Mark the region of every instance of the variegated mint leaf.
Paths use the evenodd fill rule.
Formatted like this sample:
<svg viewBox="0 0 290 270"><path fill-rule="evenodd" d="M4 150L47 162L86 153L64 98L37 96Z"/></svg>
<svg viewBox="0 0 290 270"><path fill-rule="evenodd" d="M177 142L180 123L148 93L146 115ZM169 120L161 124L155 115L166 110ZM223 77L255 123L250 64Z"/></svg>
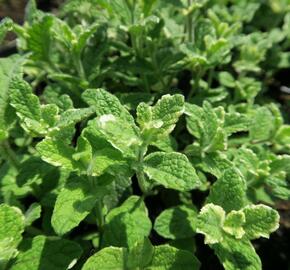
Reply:
<svg viewBox="0 0 290 270"><path fill-rule="evenodd" d="M269 238L270 234L278 229L279 225L279 215L277 211L272 208L265 205L249 205L242 210L245 216L245 223L243 227L245 231L245 237L249 239L255 239L261 237Z"/></svg>
<svg viewBox="0 0 290 270"><path fill-rule="evenodd" d="M244 213L241 211L236 211L234 210L229 213L228 213L226 217L223 225L223 229L224 231L238 239L240 239L244 236L245 232L243 228L243 226L246 220L245 217Z"/></svg>
<svg viewBox="0 0 290 270"><path fill-rule="evenodd" d="M150 106L144 103L139 104L137 108L137 121L140 127L142 135L145 141L149 144L159 138L165 137L171 133L175 126L179 118L184 112L184 96L178 94L174 95L165 95L160 98L154 106Z"/></svg>
<svg viewBox="0 0 290 270"><path fill-rule="evenodd" d="M225 219L226 214L222 207L212 204L206 204L201 210L198 216L197 227L197 232L203 234L205 237L205 243L208 244L214 244L223 241L224 235L224 233L222 229Z"/></svg>

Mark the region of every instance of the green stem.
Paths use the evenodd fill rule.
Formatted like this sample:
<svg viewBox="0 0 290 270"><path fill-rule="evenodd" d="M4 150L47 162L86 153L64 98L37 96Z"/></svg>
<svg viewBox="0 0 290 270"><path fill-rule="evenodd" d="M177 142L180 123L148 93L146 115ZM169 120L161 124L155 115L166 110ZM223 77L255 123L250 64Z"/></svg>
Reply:
<svg viewBox="0 0 290 270"><path fill-rule="evenodd" d="M146 186L146 178L142 168L138 167L136 174L139 186L142 192L142 193L146 195L148 192ZM146 145L142 145L144 146L141 146L138 154L138 162L142 167L144 156L147 150L147 146Z"/></svg>
<svg viewBox="0 0 290 270"><path fill-rule="evenodd" d="M96 212L97 223L100 231L102 231L103 227L105 223L103 212L103 205L102 200L97 200L96 207L95 206Z"/></svg>
<svg viewBox="0 0 290 270"><path fill-rule="evenodd" d="M94 208L95 210L96 222L98 227L99 235L99 246L101 249L102 244L103 226L104 228L105 222L105 218L103 214L103 205L102 198L99 198L96 202L96 204ZM91 169L92 161L91 163L88 167L87 172L88 180L93 189L96 189L97 183L96 181L97 179L91 175ZM94 158L93 159L94 161Z"/></svg>
<svg viewBox="0 0 290 270"><path fill-rule="evenodd" d="M193 18L192 11L189 11L189 13L187 17L187 21L188 37L188 41L191 42L193 41L193 27L192 29ZM192 4L192 0L188 0L188 6L189 10Z"/></svg>
<svg viewBox="0 0 290 270"><path fill-rule="evenodd" d="M152 50L151 58L153 66L156 71L158 77L160 81L163 88L163 91L166 91L166 84L163 78L163 76L159 68L156 56L156 50L154 47L154 50Z"/></svg>
<svg viewBox="0 0 290 270"><path fill-rule="evenodd" d="M208 81L208 88L211 88L212 83L213 79L214 72L214 68L212 68L209 70Z"/></svg>
<svg viewBox="0 0 290 270"><path fill-rule="evenodd" d="M8 140L4 141L0 144L0 148L2 156L4 159L8 160L8 161L11 165L17 169L20 167L20 162L19 162L17 157L15 153L12 149L8 141L6 141Z"/></svg>
<svg viewBox="0 0 290 270"><path fill-rule="evenodd" d="M83 66L80 55L78 54L74 54L73 57L74 64L81 79L85 81L87 80L86 77L86 76Z"/></svg>
<svg viewBox="0 0 290 270"><path fill-rule="evenodd" d="M197 70L196 76L194 80L194 84L191 89L187 97L187 100L190 100L195 92L197 92L199 87L199 84L201 76L201 71L199 70Z"/></svg>

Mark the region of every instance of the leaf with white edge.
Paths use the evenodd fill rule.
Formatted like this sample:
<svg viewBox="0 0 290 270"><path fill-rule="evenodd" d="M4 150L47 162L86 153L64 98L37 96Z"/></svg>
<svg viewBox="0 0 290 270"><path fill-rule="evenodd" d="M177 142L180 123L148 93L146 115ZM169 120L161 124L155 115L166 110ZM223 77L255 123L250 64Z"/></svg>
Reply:
<svg viewBox="0 0 290 270"><path fill-rule="evenodd" d="M227 215L224 222L223 229L224 231L238 239L240 239L244 236L245 232L243 228L243 226L246 220L245 217L244 213L240 211L236 211L234 210L227 214Z"/></svg>
<svg viewBox="0 0 290 270"><path fill-rule="evenodd" d="M129 123L121 118L115 116L111 114L107 115L103 115L95 119L95 128L101 133L102 137L106 140L115 148L122 152L124 156L135 158L137 154L137 149L142 143L139 137L139 132Z"/></svg>
<svg viewBox="0 0 290 270"><path fill-rule="evenodd" d="M24 230L24 218L19 208L9 206L5 204L0 204L0 267L3 263L3 266L9 260L16 256L17 252L17 245L21 242L22 238L22 234Z"/></svg>
<svg viewBox="0 0 290 270"><path fill-rule="evenodd" d="M245 240L237 240L233 238L227 237L222 243L214 244L212 247L214 250L220 261L223 265L226 270L261 270L262 268L261 261L254 248L250 242Z"/></svg>
<svg viewBox="0 0 290 270"><path fill-rule="evenodd" d="M176 152L168 153L159 152L155 152L145 157L144 162L144 171L150 179L152 179L165 187L182 191L186 191L191 190L200 186L201 182L196 174L195 170L185 155Z"/></svg>
<svg viewBox="0 0 290 270"><path fill-rule="evenodd" d="M201 210L198 216L197 227L197 233L201 233L201 234L205 235L205 243L208 244L214 244L222 241L224 237L224 233L222 229L225 219L225 211L220 206L212 204L206 204Z"/></svg>
<svg viewBox="0 0 290 270"><path fill-rule="evenodd" d="M65 239L61 239L54 237L49 238L41 235L32 238L31 243L24 242L24 249L17 257L17 259L13 265L12 264L11 270L39 270L37 269L46 270L66 270L74 265L80 256L82 251L79 245L74 242Z"/></svg>
<svg viewBox="0 0 290 270"><path fill-rule="evenodd" d="M171 208L165 210L156 218L154 226L155 231L160 235L165 238L172 239L179 239L184 238L191 237L195 235L197 219L197 213L195 209L184 205Z"/></svg>
<svg viewBox="0 0 290 270"><path fill-rule="evenodd" d="M243 227L246 233L244 237L250 239L255 239L261 237L269 238L269 234L277 230L279 226L279 215L277 211L265 205L250 205L242 209L245 216L245 223Z"/></svg>
<svg viewBox="0 0 290 270"><path fill-rule="evenodd" d="M100 270L98 269L107 270L123 270L125 269L126 259L128 253L127 249L123 248L113 247L108 247L102 249L88 259L82 268L82 270Z"/></svg>
<svg viewBox="0 0 290 270"><path fill-rule="evenodd" d="M290 174L290 155L279 155L271 162L270 166L271 170L271 174L278 173L282 171L284 171L288 174Z"/></svg>
<svg viewBox="0 0 290 270"><path fill-rule="evenodd" d="M33 222L39 218L40 218L41 212L41 205L37 203L32 203L34 204L31 204L25 213L25 225L26 227L31 225Z"/></svg>
<svg viewBox="0 0 290 270"><path fill-rule="evenodd" d="M87 160L82 162L87 164L89 174L96 176L105 173L105 172L114 175L120 176L131 177L133 173L131 169L127 160L123 157L122 152L115 148L104 138L102 134L95 126L95 120L89 122L89 124L83 131L81 136L78 140L78 146L76 150L77 153L74 155L74 159L79 158L83 160L85 155L88 155ZM82 140L84 142L86 141L90 149L78 149ZM85 153L89 151L91 153Z"/></svg>
<svg viewBox="0 0 290 270"><path fill-rule="evenodd" d="M282 125L277 132L274 139L275 141L276 142L282 145L286 145L290 146L290 125Z"/></svg>
<svg viewBox="0 0 290 270"><path fill-rule="evenodd" d="M133 118L129 112L126 109L120 102L117 97L116 97L103 89L99 88L101 89L87 89L82 95L83 100L88 104L95 109L96 113L98 116L105 115L112 115L116 117L120 118L132 124L134 124L135 123Z"/></svg>
<svg viewBox="0 0 290 270"><path fill-rule="evenodd" d="M97 201L101 199L106 192L108 192L105 186L98 185L94 186L87 178L79 176L74 175L68 179L66 185L63 187L58 196L55 204L51 222L54 229L57 234L62 235L68 232L78 225L91 211L95 205Z"/></svg>
<svg viewBox="0 0 290 270"><path fill-rule="evenodd" d="M154 253L153 258L150 265L144 269L147 270L160 270L164 269L185 270L198 270L200 267L200 263L196 257L190 252L184 250L180 250L175 248L168 245L162 245L160 246L156 246L154 250Z"/></svg>
<svg viewBox="0 0 290 270"><path fill-rule="evenodd" d="M9 91L11 80L16 77L22 78L22 68L25 58L18 55L13 55L8 57L0 59L0 90L1 88L0 95L0 140L7 138L9 129L15 120L15 115L14 110L11 106L9 102L10 91Z"/></svg>
<svg viewBox="0 0 290 270"><path fill-rule="evenodd" d="M213 184L210 190L210 193L207 199L207 203L212 203L221 206L226 212L230 212L232 210L239 210L246 205L246 183L240 172L236 168L232 168L226 170L222 176Z"/></svg>
<svg viewBox="0 0 290 270"><path fill-rule="evenodd" d="M179 118L184 112L184 96L177 94L175 95L165 95L160 98L155 105L151 107L144 103L139 104L137 108L137 122L139 123L143 137L149 144L157 138L163 137L170 134L174 128Z"/></svg>
<svg viewBox="0 0 290 270"><path fill-rule="evenodd" d="M140 197L136 196L131 196L120 206L116 208L112 209L106 217L106 225L104 226L103 243L104 246L108 246L131 247L137 242L142 241L144 237L148 237L150 233L152 225L150 220L148 216L148 212L145 205L143 201Z"/></svg>

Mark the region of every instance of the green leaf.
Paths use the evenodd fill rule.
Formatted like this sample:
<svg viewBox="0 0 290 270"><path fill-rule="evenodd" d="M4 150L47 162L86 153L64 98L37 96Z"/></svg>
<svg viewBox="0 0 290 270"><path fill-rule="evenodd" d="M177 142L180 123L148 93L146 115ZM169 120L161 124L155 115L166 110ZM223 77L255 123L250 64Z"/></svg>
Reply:
<svg viewBox="0 0 290 270"><path fill-rule="evenodd" d="M250 120L248 116L240 113L234 112L230 113L226 113L225 115L225 119L224 128L227 134L230 135L237 132L246 131L249 129L250 124Z"/></svg>
<svg viewBox="0 0 290 270"><path fill-rule="evenodd" d="M167 188L170 188L182 191L187 191L199 187L201 183L193 167L185 155L176 152L168 153L159 152L155 152L145 157L144 162L144 171L148 176L151 179L155 180L157 183L162 185Z"/></svg>
<svg viewBox="0 0 290 270"><path fill-rule="evenodd" d="M17 78L13 78L10 87L10 91L11 105L15 108L17 116L20 118L22 126L27 132L31 132L34 134L45 134L48 127L43 123L40 103L38 97L32 93L32 88L27 82L22 79Z"/></svg>
<svg viewBox="0 0 290 270"><path fill-rule="evenodd" d="M13 29L14 21L9 18L5 18L1 20L0 25L0 44L2 44L2 42L4 39L7 33L8 32L12 30Z"/></svg>
<svg viewBox="0 0 290 270"><path fill-rule="evenodd" d="M226 170L222 176L213 184L210 190L210 193L207 199L207 203L212 203L220 206L227 212L234 210L239 210L245 206L246 202L246 183L240 172L236 168L232 168Z"/></svg>
<svg viewBox="0 0 290 270"><path fill-rule="evenodd" d="M197 227L197 232L202 234L205 235L205 243L208 244L214 244L222 241L224 237L224 233L222 229L225 219L225 211L220 206L212 204L206 204L201 210L198 216Z"/></svg>
<svg viewBox="0 0 290 270"><path fill-rule="evenodd" d="M269 140L273 134L275 128L274 121L275 121L274 117L271 112L267 107L260 107L256 109L255 110L252 117L252 119L249 130L250 132L250 138L255 142L263 141L265 140Z"/></svg>
<svg viewBox="0 0 290 270"><path fill-rule="evenodd" d="M40 218L41 214L41 205L37 203L32 203L34 204L31 204L25 213L25 225L26 227L31 225L33 222L39 218Z"/></svg>
<svg viewBox="0 0 290 270"><path fill-rule="evenodd" d="M156 218L154 226L155 231L164 238L173 239L189 238L195 235L197 219L197 214L196 210L185 205L181 205L165 210Z"/></svg>
<svg viewBox="0 0 290 270"><path fill-rule="evenodd" d="M24 231L24 218L21 212L18 208L9 206L5 204L0 204L0 251L1 249L0 256L0 267L5 265L8 261L17 255L17 245L21 242L22 238L22 234Z"/></svg>
<svg viewBox="0 0 290 270"><path fill-rule="evenodd" d="M11 268L11 270L20 270L27 269L36 270L40 269L45 270L49 270L53 269L58 270L65 270L74 265L76 261L80 256L82 252L80 246L74 242L69 240L52 237L51 238L39 235L35 237L30 243L24 243L24 247L22 252L18 255L16 261Z"/></svg>
<svg viewBox="0 0 290 270"><path fill-rule="evenodd" d="M175 126L179 118L184 112L184 96L176 94L172 96L170 95L166 95L162 96L162 98L158 100L156 104L152 107L144 103L140 103L137 109L137 121L140 126L141 130L144 140L150 143L158 138L163 137L171 133Z"/></svg>
<svg viewBox="0 0 290 270"><path fill-rule="evenodd" d="M48 62L52 60L50 59L51 55L51 51L52 39L51 30L53 25L54 19L55 18L51 15L44 15L39 21L35 22L32 26L27 29L27 37L25 40L27 43L27 50L32 53L32 59L38 61L36 60Z"/></svg>
<svg viewBox="0 0 290 270"><path fill-rule="evenodd" d="M177 150L177 143L175 139L170 135L169 136L161 138L161 139L154 141L151 142L151 146L152 145L156 147L160 150L166 152L172 152Z"/></svg>
<svg viewBox="0 0 290 270"><path fill-rule="evenodd" d="M38 157L36 157L32 156L21 163L20 166L17 176L16 181L17 179L17 185L21 187L24 186L29 186L35 184L41 184L46 175L51 173L56 172L57 169L49 164L45 162Z"/></svg>
<svg viewBox="0 0 290 270"><path fill-rule="evenodd" d="M15 120L15 114L13 111L13 109L9 103L9 99L10 91L9 89L12 78L18 77L22 77L22 66L25 58L18 55L12 55L12 56L0 59L0 90L1 88L0 95L0 141L8 137L8 131L12 124Z"/></svg>
<svg viewBox="0 0 290 270"><path fill-rule="evenodd" d="M76 175L69 178L66 184L60 192L58 196L55 204L51 221L52 225L54 229L57 234L62 235L70 231L80 223L91 211L95 205L97 200L101 199L103 195L108 190L103 186L99 185L95 186L90 182L88 178L77 176Z"/></svg>
<svg viewBox="0 0 290 270"><path fill-rule="evenodd" d="M76 53L80 55L83 51L87 43L91 37L95 34L97 30L100 26L99 22L91 24L89 27L84 27L78 35L78 39L73 49L74 51L74 53Z"/></svg>
<svg viewBox="0 0 290 270"><path fill-rule="evenodd" d="M284 171L288 174L290 174L290 155L279 155L275 160L274 159L270 165L271 171L272 174L282 172L280 171Z"/></svg>
<svg viewBox="0 0 290 270"><path fill-rule="evenodd" d="M151 263L150 266L146 267L145 270L159 270L164 269L185 270L195 270L199 269L200 265L200 264L196 257L189 252L184 250L179 250L175 248L168 245L163 245L155 247L154 252L153 258Z"/></svg>
<svg viewBox="0 0 290 270"><path fill-rule="evenodd" d="M94 112L93 108L82 108L80 109L69 109L64 112L61 114L57 123L57 126L61 128L75 124L91 116Z"/></svg>
<svg viewBox="0 0 290 270"><path fill-rule="evenodd" d="M235 270L239 269L244 270L261 270L262 268L261 262L259 257L255 251L255 250L250 242L245 240L238 240L228 237L221 243L215 244L212 246L216 254L226 270Z"/></svg>
<svg viewBox="0 0 290 270"><path fill-rule="evenodd" d="M200 166L203 171L210 173L218 178L222 177L224 171L233 167L233 163L229 160L227 159L226 155L221 152L212 152L214 153L209 153L204 157L202 159Z"/></svg>
<svg viewBox="0 0 290 270"><path fill-rule="evenodd" d="M65 169L67 169L71 171L76 170L80 167L82 167L79 163L72 158L72 157L75 152L74 148L69 145L62 140L61 136L67 133L67 129L66 131L62 130L60 130L56 136L52 137L47 137L37 144L36 148L40 155L43 160L55 166L60 166Z"/></svg>
<svg viewBox="0 0 290 270"><path fill-rule="evenodd" d="M139 137L139 132L132 125L121 118L115 116L111 114L107 115L103 115L94 120L95 127L106 141L107 141L115 148L122 152L124 156L135 158L137 154L137 149L142 143Z"/></svg>
<svg viewBox="0 0 290 270"><path fill-rule="evenodd" d="M89 171L89 173L95 176L100 175L106 172L113 175L124 177L131 177L133 173L129 166L129 162L123 157L122 152L115 148L108 142L106 140L100 131L96 127L95 120L89 122L89 124L83 131L82 136L78 140L77 152L74 156L74 159L82 162ZM81 148L81 143L83 145ZM84 157L87 155L86 159Z"/></svg>
<svg viewBox="0 0 290 270"><path fill-rule="evenodd" d="M149 236L151 229L151 224L146 207L143 201L140 197L135 196L131 196L120 206L113 209L109 213L106 217L106 225L104 226L103 243L104 246L110 246L108 245L123 247L132 247L135 243L143 240L144 238Z"/></svg>
<svg viewBox="0 0 290 270"><path fill-rule="evenodd" d="M214 152L218 150L225 150L227 147L227 135L223 127L224 123L225 113L223 107L218 107L215 111L210 103L205 101L202 108L192 104L187 104L186 113L188 116L186 119L187 123L187 127L190 133L197 138L201 147L203 152Z"/></svg>
<svg viewBox="0 0 290 270"><path fill-rule="evenodd" d="M222 85L230 88L234 88L235 86L235 80L233 76L228 72L219 72L218 77L219 80Z"/></svg>
<svg viewBox="0 0 290 270"><path fill-rule="evenodd" d="M275 138L274 138L276 142L282 145L290 145L290 125L282 125L278 131L277 132Z"/></svg>
<svg viewBox="0 0 290 270"><path fill-rule="evenodd" d="M263 205L249 205L242 210L245 216L245 223L243 227L246 233L245 237L249 239L255 239L261 237L269 238L269 234L273 232L278 229L279 225L279 215L277 211L267 206Z"/></svg>
<svg viewBox="0 0 290 270"><path fill-rule="evenodd" d="M234 210L229 213L228 213L224 222L223 229L224 231L238 239L240 239L244 236L245 232L243 228L243 226L246 220L244 213L240 211L236 211Z"/></svg>
<svg viewBox="0 0 290 270"><path fill-rule="evenodd" d="M127 262L126 266L130 269L143 269L148 265L149 265L152 259L154 252L154 248L149 239L145 238L144 239L144 240L140 242L133 246L128 255Z"/></svg>
<svg viewBox="0 0 290 270"><path fill-rule="evenodd" d="M184 269L193 270L199 270L200 264L196 257L189 252L184 250L179 250L168 245L161 245L153 248L149 242L146 243L149 244L145 246L141 243L129 251L125 248L108 247L101 250L97 253L89 258L83 266L82 270L96 270L100 269L109 270L116 270L137 269L152 270L173 269L180 270ZM139 246L141 248L137 254L135 248ZM139 254L144 256L140 258Z"/></svg>
<svg viewBox="0 0 290 270"><path fill-rule="evenodd" d="M100 269L105 270L124 270L125 268L126 259L125 259L127 255L127 249L123 248L112 247L108 247L102 249L97 253L89 258L86 262L82 268L82 270L96 270Z"/></svg>
<svg viewBox="0 0 290 270"><path fill-rule="evenodd" d="M88 104L95 109L96 113L98 116L107 115L112 115L116 117L120 118L132 124L133 125L134 124L134 120L132 116L131 115L120 102L117 97L102 89L87 89L82 95L83 100Z"/></svg>
<svg viewBox="0 0 290 270"><path fill-rule="evenodd" d="M55 125L58 119L58 114L59 108L54 104L46 104L41 106L41 117L43 121L47 126L52 127Z"/></svg>

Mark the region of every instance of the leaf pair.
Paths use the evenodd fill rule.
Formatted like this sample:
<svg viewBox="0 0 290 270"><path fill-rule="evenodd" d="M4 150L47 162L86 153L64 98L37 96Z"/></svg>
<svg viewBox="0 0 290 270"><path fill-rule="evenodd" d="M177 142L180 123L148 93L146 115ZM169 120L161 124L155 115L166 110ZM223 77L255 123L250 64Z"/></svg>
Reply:
<svg viewBox="0 0 290 270"><path fill-rule="evenodd" d="M143 242L141 241L135 245L132 249L109 247L103 249L88 259L82 269L85 270L96 270L100 268L107 270L113 269L120 270L125 270L142 269L147 270L170 269L199 269L200 264L196 257L189 252L184 250L179 250L168 245L162 245L154 247L151 245L150 241L145 238Z"/></svg>

